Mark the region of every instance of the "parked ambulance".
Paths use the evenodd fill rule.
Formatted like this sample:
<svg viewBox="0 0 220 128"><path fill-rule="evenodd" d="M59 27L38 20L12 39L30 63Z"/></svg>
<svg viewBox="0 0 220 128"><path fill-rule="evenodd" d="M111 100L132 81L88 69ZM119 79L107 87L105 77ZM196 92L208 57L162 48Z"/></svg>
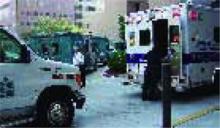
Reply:
<svg viewBox="0 0 220 128"><path fill-rule="evenodd" d="M152 22L150 22L151 9L146 11L140 11L136 13L131 13L126 19L127 24L125 26L125 30L126 50L127 70L128 74L130 72L132 72L133 78L132 76L133 80L132 81L136 83L143 83L144 71L147 64L146 60L144 58L147 53L151 50L152 50L153 45L152 40L152 36L151 32L152 28Z"/></svg>
<svg viewBox="0 0 220 128"><path fill-rule="evenodd" d="M191 2L187 2L182 4L176 5L172 5L169 7L162 7L159 12L160 16L155 13L154 19L152 19L152 28L150 31L152 38L151 42L153 47L152 48L158 47L161 53L155 53L162 55L161 60L168 56L171 52L171 57L172 81L171 86L177 91L184 91L188 89L204 85L213 85L214 81L218 81L219 77L216 77L219 71L219 61L220 53L219 36L220 38L219 31L220 26L219 23L219 7L215 7L211 6L213 4L200 4ZM161 84L157 84L157 85L154 89L162 91ZM129 54L127 51L128 57L127 55L127 63L129 64L131 59ZM140 51L141 47L139 47L136 52ZM138 57L132 58L138 60ZM144 37L148 37L147 35ZM129 40L126 41L129 42Z"/></svg>
<svg viewBox="0 0 220 128"><path fill-rule="evenodd" d="M70 126L72 122L74 115L75 108L79 109L83 107L85 100L85 96L80 92L81 86L81 79L79 69L71 65L43 59L35 54L15 33L8 28L2 27L0 29L0 127L7 127L14 126L34 120L37 121L37 125L48 126Z"/></svg>

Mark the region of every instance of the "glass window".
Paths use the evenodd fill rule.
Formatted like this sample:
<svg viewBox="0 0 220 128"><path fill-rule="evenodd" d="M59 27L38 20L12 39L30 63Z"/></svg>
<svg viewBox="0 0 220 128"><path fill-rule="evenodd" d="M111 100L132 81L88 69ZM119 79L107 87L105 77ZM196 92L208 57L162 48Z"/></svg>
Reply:
<svg viewBox="0 0 220 128"><path fill-rule="evenodd" d="M220 43L219 42L220 30L219 32L220 28L220 27L215 27L214 30L214 40L216 43Z"/></svg>
<svg viewBox="0 0 220 128"><path fill-rule="evenodd" d="M170 43L179 43L179 26L175 25L171 25L170 28Z"/></svg>
<svg viewBox="0 0 220 128"><path fill-rule="evenodd" d="M20 46L16 39L11 36L5 32L1 30L0 31L0 55L1 53L0 61L6 63L13 63L20 62L22 58L21 57L22 53L21 53L22 51Z"/></svg>
<svg viewBox="0 0 220 128"><path fill-rule="evenodd" d="M140 30L140 46L146 46L150 45L150 30Z"/></svg>
<svg viewBox="0 0 220 128"><path fill-rule="evenodd" d="M50 13L48 12L45 13L46 16L50 16Z"/></svg>
<svg viewBox="0 0 220 128"><path fill-rule="evenodd" d="M34 13L34 16L38 16L38 12L36 10Z"/></svg>
<svg viewBox="0 0 220 128"><path fill-rule="evenodd" d="M96 11L96 8L92 6L88 6L87 9L87 11Z"/></svg>
<svg viewBox="0 0 220 128"><path fill-rule="evenodd" d="M75 19L82 19L83 15L82 17L82 13L76 13L75 15Z"/></svg>

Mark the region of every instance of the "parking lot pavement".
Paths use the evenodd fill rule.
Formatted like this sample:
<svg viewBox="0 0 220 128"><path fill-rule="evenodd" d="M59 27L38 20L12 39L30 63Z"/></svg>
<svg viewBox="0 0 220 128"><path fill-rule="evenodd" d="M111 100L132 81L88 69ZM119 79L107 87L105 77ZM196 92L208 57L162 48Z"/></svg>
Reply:
<svg viewBox="0 0 220 128"><path fill-rule="evenodd" d="M85 106L82 110L77 110L75 115L75 119L72 125L73 128L127 128L160 128L162 125L162 107L161 101L147 101L143 102L141 99L141 90L140 86L136 85L123 85L122 82L124 82L124 78L120 77L103 77L102 75L106 68L101 68L97 71L87 76L87 86L83 91L85 92L87 99ZM213 90L208 88L203 88L201 89L194 89L187 93L179 94L173 94L172 107L172 124L175 124L177 120L181 119L185 117L206 109L215 105L219 105L219 91L213 93ZM213 111L206 114L185 122L175 127L176 128L220 128L220 114L219 110L217 111ZM30 123L19 126L22 127L35 127L37 124Z"/></svg>
<svg viewBox="0 0 220 128"><path fill-rule="evenodd" d="M155 128L161 127L162 121L162 106L160 101L147 101L143 102L141 99L141 90L140 86L136 85L122 85L123 78L119 77L103 77L102 75L106 68L100 68L97 72L90 74L87 78L87 85L85 90L84 90L87 97L87 101L85 106L83 110L76 111L75 123L73 123L73 127L80 128L95 128L99 127L112 128L125 128L123 127L130 128L142 128L146 127ZM181 95L175 94L173 99L172 106L172 120L174 121L182 117L214 105L219 104L219 95L215 93L193 93L198 91L191 90L193 92ZM212 116L211 115L203 118L201 116L201 121L206 120L207 117L210 121L204 122L202 126L219 127L219 123L216 123L220 116L219 111ZM198 121L187 126L195 127L199 127L201 123L198 118Z"/></svg>

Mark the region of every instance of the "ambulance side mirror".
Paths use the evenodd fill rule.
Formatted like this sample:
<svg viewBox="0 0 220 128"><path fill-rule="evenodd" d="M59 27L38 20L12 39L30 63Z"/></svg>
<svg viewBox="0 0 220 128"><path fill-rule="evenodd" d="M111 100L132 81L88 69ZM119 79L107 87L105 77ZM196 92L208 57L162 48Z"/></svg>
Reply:
<svg viewBox="0 0 220 128"><path fill-rule="evenodd" d="M30 52L25 45L22 45L21 49L22 53L21 57L22 57L21 61L24 63L30 63L31 59L30 58Z"/></svg>

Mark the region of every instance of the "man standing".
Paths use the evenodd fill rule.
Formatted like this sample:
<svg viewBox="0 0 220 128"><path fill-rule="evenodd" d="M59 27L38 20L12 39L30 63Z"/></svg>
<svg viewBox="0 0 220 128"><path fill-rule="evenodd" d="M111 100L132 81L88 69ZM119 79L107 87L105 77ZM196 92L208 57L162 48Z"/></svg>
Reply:
<svg viewBox="0 0 220 128"><path fill-rule="evenodd" d="M85 87L86 83L86 77L85 70L84 55L80 52L79 48L75 48L74 51L75 51L73 57L73 65L79 66L79 67L81 74L82 83L82 87Z"/></svg>
<svg viewBox="0 0 220 128"><path fill-rule="evenodd" d="M145 78L144 83L142 87L142 100L147 100L147 99L151 100L155 100L159 98L160 98L160 93L157 86L158 82L160 82L161 74L161 60L162 56L159 49L154 48L153 50L148 53L145 57L148 63L147 69L145 71L144 80Z"/></svg>

